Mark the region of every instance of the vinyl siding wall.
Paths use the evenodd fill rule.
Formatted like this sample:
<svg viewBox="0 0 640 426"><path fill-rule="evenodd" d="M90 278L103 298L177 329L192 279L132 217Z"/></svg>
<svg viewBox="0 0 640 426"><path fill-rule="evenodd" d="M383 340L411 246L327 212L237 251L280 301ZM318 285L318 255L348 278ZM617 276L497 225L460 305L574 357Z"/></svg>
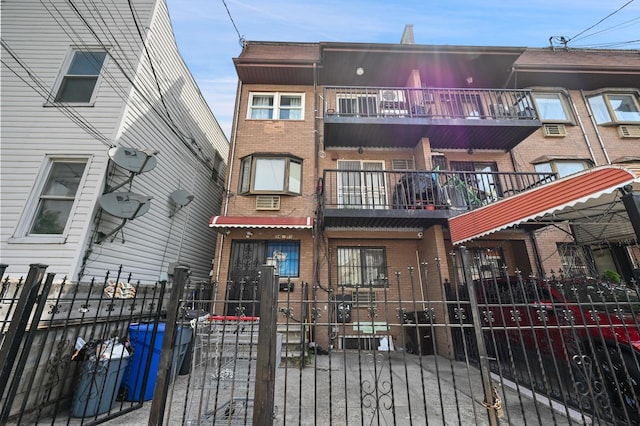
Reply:
<svg viewBox="0 0 640 426"><path fill-rule="evenodd" d="M64 113L64 109L46 104L46 93L38 93L26 72L3 48L2 56L8 67L2 69L2 177L1 262L9 264L13 275L25 272L29 263L40 262L50 265L49 272L76 279L86 254L85 279L104 276L105 269L113 271L121 265L139 281L153 281L162 276L170 262L177 261L191 265L193 277L207 280L215 247L215 233L207 227L208 218L220 210L222 187L210 177L216 150L226 163L228 143L176 49L166 7L163 1L137 1L133 3L139 26L147 43L168 112L162 102L145 53L140 51L141 41L127 1L119 0L109 4L76 5L95 33L85 26L66 2L12 1L3 2L3 40L52 94L62 64L71 46L86 47L109 46L111 56L106 59L94 105L90 107L71 107L66 110L98 132L100 136L90 135ZM42 244L15 233L46 155L87 155L90 159L85 181L79 192L66 239L56 244ZM148 214L127 223L121 231L97 246L92 237L96 230L108 234L123 221L100 212L98 202L106 183L112 186L123 181L129 174L109 164L108 153L109 145L159 150L157 168L134 178L132 184L118 189L153 196ZM180 187L195 195L194 201L170 219L169 193ZM186 146L191 146L201 158L211 158L210 165L196 159ZM185 142L192 137L197 143Z"/></svg>

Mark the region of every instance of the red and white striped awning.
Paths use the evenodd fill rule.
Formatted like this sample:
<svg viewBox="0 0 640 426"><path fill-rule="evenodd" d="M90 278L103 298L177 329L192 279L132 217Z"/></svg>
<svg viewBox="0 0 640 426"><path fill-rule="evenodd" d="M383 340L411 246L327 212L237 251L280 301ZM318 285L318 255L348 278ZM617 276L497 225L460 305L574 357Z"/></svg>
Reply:
<svg viewBox="0 0 640 426"><path fill-rule="evenodd" d="M571 221L583 215L580 210L585 211L596 206L615 202L619 188L638 181L636 175L627 169L615 166L603 166L584 171L552 182L516 195L449 219L450 234L454 246L528 221L536 221L544 218L550 221Z"/></svg>
<svg viewBox="0 0 640 426"><path fill-rule="evenodd" d="M313 219L310 217L296 217L274 216L215 216L210 219L209 227L226 228L271 228L294 229L311 229L313 225Z"/></svg>

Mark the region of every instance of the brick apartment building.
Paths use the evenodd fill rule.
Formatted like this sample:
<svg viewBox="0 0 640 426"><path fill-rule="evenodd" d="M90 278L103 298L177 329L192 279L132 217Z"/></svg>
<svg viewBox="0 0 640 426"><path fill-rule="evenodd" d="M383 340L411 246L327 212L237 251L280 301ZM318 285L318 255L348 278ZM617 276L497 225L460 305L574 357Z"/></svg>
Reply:
<svg viewBox="0 0 640 426"><path fill-rule="evenodd" d="M280 300L314 300L313 310L291 303L294 318L318 318L328 329L306 337L323 345L346 345L342 337L385 329L386 323L399 322L396 307L445 297L442 282L463 282L457 249L463 243L474 256L473 278L505 267L509 274L573 273L594 276L613 269L628 281L639 266L638 240L617 188L638 182L634 171L640 170L640 51L474 46L414 45L409 26L400 44L247 42L235 63L239 82L227 173L227 196L220 216L212 218L211 225L219 230L213 278L220 283L216 298L241 302L225 304L225 314L259 315L259 303L241 301L257 299L249 284L263 263L275 263L280 274ZM330 323L343 319L336 300L349 303L351 322L333 328ZM437 337L438 352L447 354L445 333ZM558 179L570 175L577 180Z"/></svg>

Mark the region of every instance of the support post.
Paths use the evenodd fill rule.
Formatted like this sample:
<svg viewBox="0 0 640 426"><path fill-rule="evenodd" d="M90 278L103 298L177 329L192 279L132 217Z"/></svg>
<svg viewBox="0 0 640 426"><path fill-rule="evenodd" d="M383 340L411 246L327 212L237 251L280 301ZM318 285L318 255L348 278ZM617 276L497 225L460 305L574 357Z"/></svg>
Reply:
<svg viewBox="0 0 640 426"><path fill-rule="evenodd" d="M256 375L255 393L253 419L253 425L272 426L274 413L275 369L277 364L276 355L277 331L276 327L277 313L277 291L279 276L275 274L275 267L265 265L261 267L259 283L261 291L260 313Z"/></svg>
<svg viewBox="0 0 640 426"><path fill-rule="evenodd" d="M640 194L636 194L630 191L626 193L621 197L626 210L636 235L636 240L640 242Z"/></svg>
<svg viewBox="0 0 640 426"><path fill-rule="evenodd" d="M490 425L494 426L498 426L498 419L499 399L498 399L492 383L490 366L482 330L482 324L475 291L475 287L471 271L472 261L470 252L464 247L459 247L460 259L464 274L465 282L468 290L470 306L479 356L481 378L483 383L484 397L483 405L487 410Z"/></svg>
<svg viewBox="0 0 640 426"><path fill-rule="evenodd" d="M159 426L163 424L164 413L165 409L169 386L171 381L171 370L175 345L177 326L178 309L183 295L188 273L188 268L184 266L177 266L174 271L174 275L169 302L167 308L167 316L161 350L160 359L158 365L158 375L153 397L148 424L150 426ZM159 327L158 322L155 327Z"/></svg>
<svg viewBox="0 0 640 426"><path fill-rule="evenodd" d="M38 298L38 293L48 266L41 264L33 264L31 265L7 332L4 338L4 343L0 349L0 359L2 363L0 375L0 396L5 400L0 417L0 423L5 424L10 414L11 406L16 393L26 361L25 357L20 357L13 379L12 383L8 383L17 356L23 341L32 312ZM50 273L40 294L40 303L42 307L36 310L33 321L37 323L43 310L54 275ZM35 334L30 330L26 337L32 342ZM30 342L25 342L25 348L30 346Z"/></svg>

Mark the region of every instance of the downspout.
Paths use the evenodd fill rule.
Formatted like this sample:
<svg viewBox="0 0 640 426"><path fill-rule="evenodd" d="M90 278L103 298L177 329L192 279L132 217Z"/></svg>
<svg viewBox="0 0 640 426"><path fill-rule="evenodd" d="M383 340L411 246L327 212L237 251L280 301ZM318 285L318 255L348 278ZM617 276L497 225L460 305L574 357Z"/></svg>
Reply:
<svg viewBox="0 0 640 426"><path fill-rule="evenodd" d="M312 228L312 237L314 241L312 257L313 261L313 272L312 281L314 285L319 284L319 266L320 236L315 234L319 231L318 222L317 220L320 206L318 189L320 150L320 136L318 126L319 115L318 88L318 75L317 63L313 62L313 81L314 103L314 126L313 131L315 152L314 163L314 195L315 207L314 212L315 216ZM323 109L324 112L324 104Z"/></svg>
<svg viewBox="0 0 640 426"><path fill-rule="evenodd" d="M239 78L237 85L235 110L235 114L231 139L231 150L228 167L227 180L227 184L224 195L225 197L225 202L223 211L223 215L226 215L228 211L229 201L231 191L230 191L235 153L237 134L240 101L242 88L242 83ZM225 237L224 233L221 233L221 237L218 258L218 263L215 277L215 281L219 282L222 258L222 253Z"/></svg>
<svg viewBox="0 0 640 426"><path fill-rule="evenodd" d="M594 129L599 142L601 148L604 154L607 164L612 164L600 132L598 125L595 120L592 110L585 95L583 90L580 90L581 97L587 109L592 125Z"/></svg>
<svg viewBox="0 0 640 426"><path fill-rule="evenodd" d="M532 231L528 233L529 237L532 244L538 275L540 277L544 278L545 274L544 268L542 262L540 255L539 248L536 237L535 233Z"/></svg>
<svg viewBox="0 0 640 426"><path fill-rule="evenodd" d="M567 96L570 100L572 110L578 121L579 126L589 151L591 159L595 167L598 163L595 157L590 141L586 131L576 107L575 103L571 97L572 96Z"/></svg>

